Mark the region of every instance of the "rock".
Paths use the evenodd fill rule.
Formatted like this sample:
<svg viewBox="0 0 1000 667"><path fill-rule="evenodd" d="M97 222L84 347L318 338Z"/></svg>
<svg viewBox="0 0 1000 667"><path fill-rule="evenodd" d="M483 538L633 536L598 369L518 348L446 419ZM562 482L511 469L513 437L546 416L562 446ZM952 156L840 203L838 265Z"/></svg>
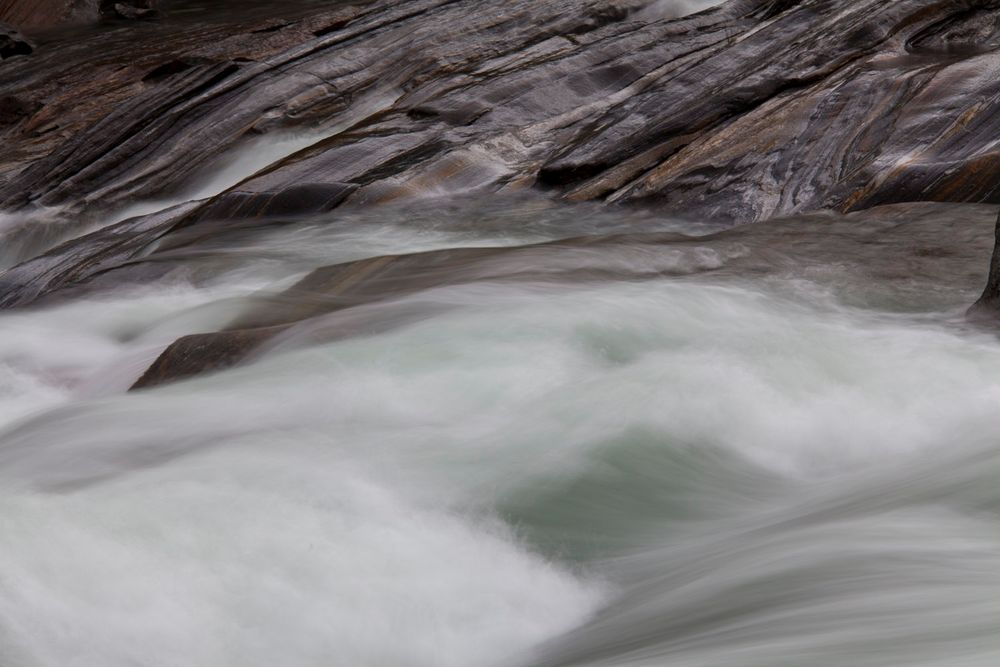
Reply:
<svg viewBox="0 0 1000 667"><path fill-rule="evenodd" d="M129 19L147 19L159 17L158 0L0 0L0 21L7 22L21 29L34 30L51 28L55 26L72 23L92 23L102 18Z"/></svg>
<svg viewBox="0 0 1000 667"><path fill-rule="evenodd" d="M273 3L261 14L221 13L195 30L166 21L82 34L3 64L0 79L12 122L0 124L0 209L60 209L67 221L93 221L138 199L177 195L203 170L219 164L230 151L260 140L276 155L270 165L249 169L242 181L163 226L163 235L182 229L224 234L226 224L301 215L340 206L369 206L437 193L502 192L535 187L556 198L654 206L662 211L737 224L824 210L847 212L903 202L1000 202L1000 82L991 74L1000 64L1000 4L992 1L846 0L835 7L827 0L736 0L684 19L641 19L654 0L379 0L348 6L305 5L298 15L286 3ZM60 257L80 257L80 271L58 262L60 278L42 282L62 289L92 276L88 257L97 257L105 275L115 261L130 262L148 240L144 223L132 222L139 231L134 245L113 234L89 236L74 250L63 246ZM11 305L28 302L29 262L9 275ZM287 130L307 141L266 143ZM0 12L27 6L17 0L0 0ZM149 10L153 4L134 2L118 4Z"/></svg>
<svg viewBox="0 0 1000 667"><path fill-rule="evenodd" d="M0 127L4 126L13 125L26 119L38 111L42 107L39 103L13 96L0 96Z"/></svg>
<svg viewBox="0 0 1000 667"><path fill-rule="evenodd" d="M16 60L0 71L0 89L13 96L45 100L45 111L17 136L0 132L0 137L10 149L0 159L0 190L7 191L5 209L18 209L33 203L71 203L72 218L99 212L107 206L120 206L138 193L115 187L105 176L158 169L172 163L178 149L185 153L185 169L166 168L156 180L160 185L141 188L151 193L178 187L191 177L194 169L219 155L220 139L236 140L252 132L270 113L253 102L255 85L269 78L269 95L279 95L287 105L305 76L292 74L287 82L275 70L282 60L296 60L295 48L315 38L313 28L340 23L365 11L354 6L316 12L276 32L253 33L264 21L254 14L245 19L241 13L222 14L199 30L168 22L142 25L141 39L128 33L141 28L126 23L112 31L77 34L65 42L52 43L27 66L19 67ZM30 188L16 193L16 183L36 182L48 168L56 168L66 180L57 193ZM218 104L222 114L203 126L205 111ZM184 145L171 147L172 140L160 134L165 130ZM198 145L205 149L200 155L187 152ZM236 107L221 108L245 97ZM165 153L148 162L161 148ZM111 171L103 175L96 172L106 167ZM192 132L185 140L183 126Z"/></svg>
<svg viewBox="0 0 1000 667"><path fill-rule="evenodd" d="M989 272L984 289L980 297L967 312L967 318L972 322L995 327L1000 321L1000 215L998 215L995 231L995 243L989 266Z"/></svg>
<svg viewBox="0 0 1000 667"><path fill-rule="evenodd" d="M51 27L65 22L72 17L92 12L95 20L97 15L98 0L87 0L79 3L74 0L0 0L0 22L7 23L23 30L27 29Z"/></svg>
<svg viewBox="0 0 1000 667"><path fill-rule="evenodd" d="M277 218L286 219L331 211L357 189L358 185L341 183L304 183L276 190L252 192L237 190L231 190L213 199L197 210L194 215L196 220L226 220L252 218Z"/></svg>
<svg viewBox="0 0 1000 667"><path fill-rule="evenodd" d="M39 256L22 263L0 274L0 309L28 305L54 292L85 283L101 273L119 268L135 258L170 231L181 226L198 204L189 203L170 208L152 215L129 219L64 243Z"/></svg>
<svg viewBox="0 0 1000 667"><path fill-rule="evenodd" d="M101 15L106 17L127 19L134 20L146 20L159 18L161 15L158 6L158 0L132 0L129 2L117 2L113 0L106 0L101 2Z"/></svg>
<svg viewBox="0 0 1000 667"><path fill-rule="evenodd" d="M197 40L165 23L161 33L125 47L94 34L60 55L80 62L71 74L50 60L0 77L12 94L58 83L59 96L88 104L53 104L48 121L60 129L19 141L20 149L0 163L0 173L16 174L0 189L0 205L11 210L28 203L71 207L75 216L179 188L195 167L208 165L249 135L292 127L316 132L316 143L237 187L243 193L277 192L302 181L357 186L346 202L370 204L432 191L502 190L538 186L567 199L652 204L694 216L745 222L820 209L852 211L887 203L912 201L999 202L1000 153L990 142L1000 129L1000 84L987 73L1000 63L1000 7L996 3L848 0L834 14L827 0L737 0L684 19L631 20L650 1L568 0L540 3L527 0L381 0L360 6L314 10L301 17L280 16L213 26ZM156 81L143 78L170 62L199 63Z"/></svg>
<svg viewBox="0 0 1000 667"><path fill-rule="evenodd" d="M892 205L845 216L829 214L773 220L696 238L664 233L584 237L523 247L454 249L378 257L317 269L283 293L256 298L250 308L221 331L184 336L167 347L133 388L141 390L241 364L277 338L285 338L287 344L329 341L387 330L426 315L427 304L409 303L400 298L434 288L480 282L545 283L551 289L618 280L633 281L711 272L715 280L745 280L747 276L823 273L828 285L837 285L846 301L865 306L880 306L865 299L883 299L887 286L895 288L894 299L932 310L968 297L982 284L992 241L995 208L974 205L910 204ZM873 282L881 285L877 296L868 297L867 289Z"/></svg>
<svg viewBox="0 0 1000 667"><path fill-rule="evenodd" d="M255 348L281 330L262 329L258 330L234 331L209 334L185 336L174 343L152 364L138 381L132 386L133 390L144 389L206 373L226 369L247 358Z"/></svg>
<svg viewBox="0 0 1000 667"><path fill-rule="evenodd" d="M34 50L32 44L11 26L0 23L0 60L14 57L20 55L30 55Z"/></svg>

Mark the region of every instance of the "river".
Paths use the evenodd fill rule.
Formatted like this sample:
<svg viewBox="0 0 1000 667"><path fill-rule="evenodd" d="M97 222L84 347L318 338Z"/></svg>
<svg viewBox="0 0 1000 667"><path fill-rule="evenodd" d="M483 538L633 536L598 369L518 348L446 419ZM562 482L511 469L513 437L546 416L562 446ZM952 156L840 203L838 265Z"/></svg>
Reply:
<svg viewBox="0 0 1000 667"><path fill-rule="evenodd" d="M350 114L310 129L264 132L191 174L183 186L77 217L72 203L0 213L0 270L12 308L0 312L0 667L996 667L1000 655L1000 340L962 317L983 286L993 239L995 206L906 204L843 215L816 213L733 228L671 209L559 203L543 194L463 192L430 186L376 207L347 203L330 213L247 220L200 220L156 233L113 266L113 236L82 242L54 260L80 263L82 284L48 294L49 259L20 263L100 227L222 192L388 107L375 85ZM288 323L234 367L136 391L131 388L179 336L221 331L269 310L310 313ZM135 36L276 13L275 4L176 0L161 24L104 25L108 43L127 52ZM346 297L352 279L311 292L302 279L325 267L380 257L398 274L355 274L375 286ZM715 6L718 0L667 0L646 6L639 20L678 16ZM41 45L56 49L95 28L79 26L42 35ZM288 15L331 3L297 0ZM284 19L252 34L271 35Z"/></svg>
<svg viewBox="0 0 1000 667"><path fill-rule="evenodd" d="M760 249L744 236L742 252L711 245L676 255L677 275L639 279L483 280L434 288L364 307L410 313L395 325L330 340L285 340L235 369L140 392L125 390L176 336L221 327L259 291L282 289L315 266L384 254L453 247L499 247L632 228L703 235L717 228L628 210L562 206L531 199L438 201L335 216L257 232L185 255L185 269L153 284L122 285L0 316L0 664L12 667L43 665L378 665L542 667L560 665L987 667L1000 660L1000 444L1000 342L958 322L977 284L941 274L875 281L836 259L837 243L822 267L790 259L776 272L749 271L739 259ZM878 245L846 240L862 264L885 254ZM636 244L625 259L632 268L646 256ZM868 230L862 217L842 229Z"/></svg>

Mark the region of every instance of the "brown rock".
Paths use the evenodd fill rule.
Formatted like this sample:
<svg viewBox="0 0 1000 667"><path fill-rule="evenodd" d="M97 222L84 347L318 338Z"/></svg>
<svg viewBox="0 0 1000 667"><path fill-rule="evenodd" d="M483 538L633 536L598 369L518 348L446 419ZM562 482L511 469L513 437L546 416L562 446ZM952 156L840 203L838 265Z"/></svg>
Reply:
<svg viewBox="0 0 1000 667"><path fill-rule="evenodd" d="M29 30L47 28L70 22L84 22L98 20L100 0L0 0L0 20L23 30Z"/></svg>

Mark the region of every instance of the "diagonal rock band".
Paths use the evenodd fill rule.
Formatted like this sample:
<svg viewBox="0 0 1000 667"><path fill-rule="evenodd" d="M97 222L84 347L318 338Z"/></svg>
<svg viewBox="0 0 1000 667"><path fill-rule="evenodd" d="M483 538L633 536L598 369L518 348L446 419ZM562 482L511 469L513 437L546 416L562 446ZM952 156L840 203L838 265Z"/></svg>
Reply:
<svg viewBox="0 0 1000 667"><path fill-rule="evenodd" d="M1000 6L993 2L737 0L679 19L649 13L653 0L379 0L355 3L290 3L269 13L228 13L192 30L171 20L117 24L114 30L83 32L5 57L0 73L0 140L12 148L0 156L0 208L29 215L46 210L88 229L135 201L174 197L179 207L131 218L30 257L3 275L2 305L21 306L146 260L162 244L199 229L208 235L230 225L411 200L432 193L537 191L555 199L639 206L737 225L830 210L840 215L914 202L1000 204L1000 81L992 74L1000 63ZM183 197L192 182L263 137L289 137L287 148L205 196ZM0 19L26 27L77 11L75 2L0 0ZM1000 261L995 256L986 291L970 314L980 322L1000 305ZM157 8L152 2L91 2L87 11L141 19ZM263 339L263 335L229 336L242 351Z"/></svg>
<svg viewBox="0 0 1000 667"><path fill-rule="evenodd" d="M1 131L5 139L14 137L22 149L2 167L10 176L0 192L3 207L70 205L84 215L180 187L198 166L206 166L254 133L299 129L333 134L327 142L272 166L268 173L240 184L241 191L281 189L308 174L360 186L348 201L381 201L421 189L517 188L534 184L574 200L599 199L614 203L651 202L700 216L746 222L818 209L856 210L899 201L982 201L999 203L994 176L998 153L989 146L1000 122L998 81L988 76L1000 33L985 29L1000 10L984 6L967 12L948 2L854 0L834 15L818 0L789 3L737 0L680 20L632 21L630 11L608 12L607 6L647 4L567 0L556 2L385 0L369 4L317 9L286 24L232 23L216 27L211 46L165 26L153 44L130 44L127 53L108 53L108 36L94 35L66 48L83 61L73 72L60 72L44 53L9 64L2 82L11 95L44 105L37 114ZM168 77L147 78L168 61L191 63ZM85 89L97 98L89 105L72 104ZM102 90L90 91L95 76L106 83Z"/></svg>

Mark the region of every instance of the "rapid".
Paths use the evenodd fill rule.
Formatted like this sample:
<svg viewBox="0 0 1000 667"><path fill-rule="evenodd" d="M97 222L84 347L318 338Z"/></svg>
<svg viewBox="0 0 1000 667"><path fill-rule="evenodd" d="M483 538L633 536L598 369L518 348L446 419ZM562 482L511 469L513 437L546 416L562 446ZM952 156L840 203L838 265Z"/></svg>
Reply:
<svg viewBox="0 0 1000 667"><path fill-rule="evenodd" d="M0 213L0 287L26 295L0 314L0 667L997 667L1000 657L1000 339L963 318L984 284L996 207L902 203L845 215L814 213L739 227L636 207L559 203L544 194L461 192L434 183L389 203L280 218L199 220L52 292L17 280L58 265L60 243L76 238L66 256L88 265L87 232L218 195L377 116L402 93L374 85L341 120L307 130L264 132L193 171L186 185L78 217L69 204ZM180 336L218 332L270 306L308 311L231 368L136 390L136 383ZM331 296L297 288L316 270L372 258L394 259L449 249L336 309L308 310ZM163 23L180 29L274 11L274 3L176 1ZM718 6L718 0L661 0L637 15L652 22ZM109 44L126 45L134 33L111 26ZM810 84L812 76L790 78L779 94ZM814 165L811 157L789 162L788 174ZM298 0L291 10L335 4ZM888 153L901 166L918 158Z"/></svg>
<svg viewBox="0 0 1000 667"><path fill-rule="evenodd" d="M768 255L769 274L739 263L774 244L745 235L735 249L706 243L689 251L656 250L634 243L624 257L597 253L610 265L674 261L674 274L657 277L483 280L445 285L333 314L334 319L381 311L408 313L394 324L331 340L307 336L282 338L238 368L143 391L126 390L171 339L224 326L257 293L282 289L315 266L386 254L445 248L510 246L636 228L708 238L717 228L634 211L556 205L532 200L436 200L266 228L186 256L186 269L157 282L99 290L0 315L0 662L4 667L166 665L374 665L539 667L558 665L988 667L1000 661L1000 440L1000 341L960 323L974 285L927 273L877 281L838 260L846 249L872 264L885 250L849 236L879 223L804 220L844 236L816 265Z"/></svg>

